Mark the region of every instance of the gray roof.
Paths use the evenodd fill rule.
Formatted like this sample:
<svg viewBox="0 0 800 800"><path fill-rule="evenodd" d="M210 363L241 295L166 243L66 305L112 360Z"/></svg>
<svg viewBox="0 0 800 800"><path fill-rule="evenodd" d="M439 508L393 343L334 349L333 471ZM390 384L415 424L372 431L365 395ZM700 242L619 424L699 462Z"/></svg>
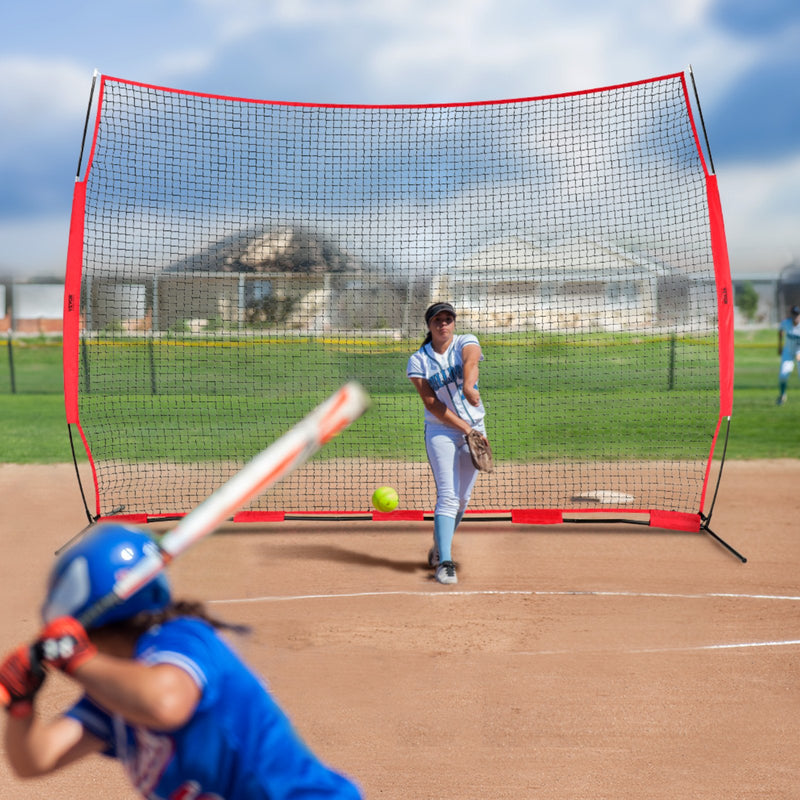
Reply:
<svg viewBox="0 0 800 800"><path fill-rule="evenodd" d="M171 272L192 271L215 272L287 272L312 273L361 271L363 267L358 260L342 249L339 245L300 226L280 225L273 227L246 230L233 233L199 251L172 263L167 269Z"/></svg>

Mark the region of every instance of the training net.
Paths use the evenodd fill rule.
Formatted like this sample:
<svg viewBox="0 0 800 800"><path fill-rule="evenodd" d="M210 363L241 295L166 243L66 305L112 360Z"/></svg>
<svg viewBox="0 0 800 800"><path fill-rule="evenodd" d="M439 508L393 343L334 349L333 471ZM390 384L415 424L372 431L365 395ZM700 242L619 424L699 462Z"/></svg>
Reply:
<svg viewBox="0 0 800 800"><path fill-rule="evenodd" d="M423 342L425 308L433 301L448 300L458 309L456 333L475 333L483 351L479 382L496 470L479 475L469 509L474 518L549 523L608 514L667 528L697 530L706 514L715 443L730 412L732 384L732 295L716 180L706 162L684 73L601 89L505 101L409 106L345 106L247 100L169 89L103 76L93 88L82 167L76 180L65 291L64 371L67 421L83 443L94 483L94 517L150 520L183 515L346 381L359 380L373 399L370 411L301 469L252 502L237 519L274 520L310 515L421 520L435 507L435 489L423 442L423 404L406 375L407 358ZM389 517L371 513L370 494L381 484L398 488L401 506Z"/></svg>

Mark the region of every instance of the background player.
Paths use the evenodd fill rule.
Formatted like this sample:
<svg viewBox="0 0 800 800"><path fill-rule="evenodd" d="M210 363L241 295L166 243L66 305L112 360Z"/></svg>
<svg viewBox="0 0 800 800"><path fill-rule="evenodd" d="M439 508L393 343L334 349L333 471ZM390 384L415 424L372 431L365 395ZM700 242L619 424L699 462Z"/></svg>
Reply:
<svg viewBox="0 0 800 800"><path fill-rule="evenodd" d="M788 316L779 324L778 339L778 352L781 358L779 374L779 395L776 403L781 406L786 402L788 379L796 365L797 360L800 355L800 306L794 306L790 308ZM800 366L797 373L800 374Z"/></svg>
<svg viewBox="0 0 800 800"><path fill-rule="evenodd" d="M408 360L407 375L415 386L423 402L426 451L436 486L437 497L434 515L434 545L429 552L428 561L435 570L436 581L446 584L458 583L451 550L454 533L464 514L478 473L472 461L464 436L473 428L485 435L484 419L485 413L478 389L479 362L484 359L479 342L473 334L455 334L456 311L450 303L440 302L431 305L424 314L428 332L421 346Z"/></svg>
<svg viewBox="0 0 800 800"><path fill-rule="evenodd" d="M144 532L118 524L101 525L61 556L52 569L43 615L46 624L34 646L19 646L0 664L0 680L11 699L4 743L11 766L21 778L45 774L96 752L121 760L133 785L149 800L184 798L224 800L263 800L280 797L301 797L316 800L358 800L360 793L350 781L323 765L304 745L262 683L219 636L217 628L237 628L209 617L201 604L174 601L163 573L127 600L101 615L86 631L75 618L111 589L117 573L138 563L155 544ZM46 723L35 712L35 697L46 675L46 669L59 669L84 688L84 696L64 714Z"/></svg>

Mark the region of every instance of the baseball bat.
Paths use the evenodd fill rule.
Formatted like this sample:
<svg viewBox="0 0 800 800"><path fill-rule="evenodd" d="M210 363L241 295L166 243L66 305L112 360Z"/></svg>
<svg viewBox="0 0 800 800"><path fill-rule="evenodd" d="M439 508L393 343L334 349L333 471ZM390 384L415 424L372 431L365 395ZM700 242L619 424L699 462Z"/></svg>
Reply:
<svg viewBox="0 0 800 800"><path fill-rule="evenodd" d="M111 607L126 600L159 574L168 564L192 545L212 532L234 512L305 462L327 442L359 418L369 407L369 397L357 382L348 382L282 436L254 457L238 472L180 520L178 524L161 538L156 549L119 577L110 592L83 612L77 619L86 627ZM4 687L0 685L0 702L7 706L10 699Z"/></svg>
<svg viewBox="0 0 800 800"><path fill-rule="evenodd" d="M280 438L257 455L239 471L190 512L171 530L162 537L156 550L141 560L117 580L111 593L86 610L78 619L86 627L110 607L129 598L150 581L175 558L199 540L212 532L223 522L250 500L303 464L328 441L362 415L368 406L369 400L363 388L354 381L343 386Z"/></svg>

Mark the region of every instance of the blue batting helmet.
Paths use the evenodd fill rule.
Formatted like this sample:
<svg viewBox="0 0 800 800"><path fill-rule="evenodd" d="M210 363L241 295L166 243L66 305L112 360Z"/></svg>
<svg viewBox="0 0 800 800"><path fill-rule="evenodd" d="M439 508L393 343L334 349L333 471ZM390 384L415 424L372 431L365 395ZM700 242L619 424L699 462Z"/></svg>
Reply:
<svg viewBox="0 0 800 800"><path fill-rule="evenodd" d="M155 542L141 530L116 523L102 523L76 544L61 555L52 568L48 582L47 596L41 612L45 623L60 616L78 617L100 599L110 593L118 577L144 558L145 554L157 547ZM93 628L130 618L143 611L155 611L165 608L171 601L171 592L166 576L161 573L130 597L105 611L89 623L88 627Z"/></svg>

